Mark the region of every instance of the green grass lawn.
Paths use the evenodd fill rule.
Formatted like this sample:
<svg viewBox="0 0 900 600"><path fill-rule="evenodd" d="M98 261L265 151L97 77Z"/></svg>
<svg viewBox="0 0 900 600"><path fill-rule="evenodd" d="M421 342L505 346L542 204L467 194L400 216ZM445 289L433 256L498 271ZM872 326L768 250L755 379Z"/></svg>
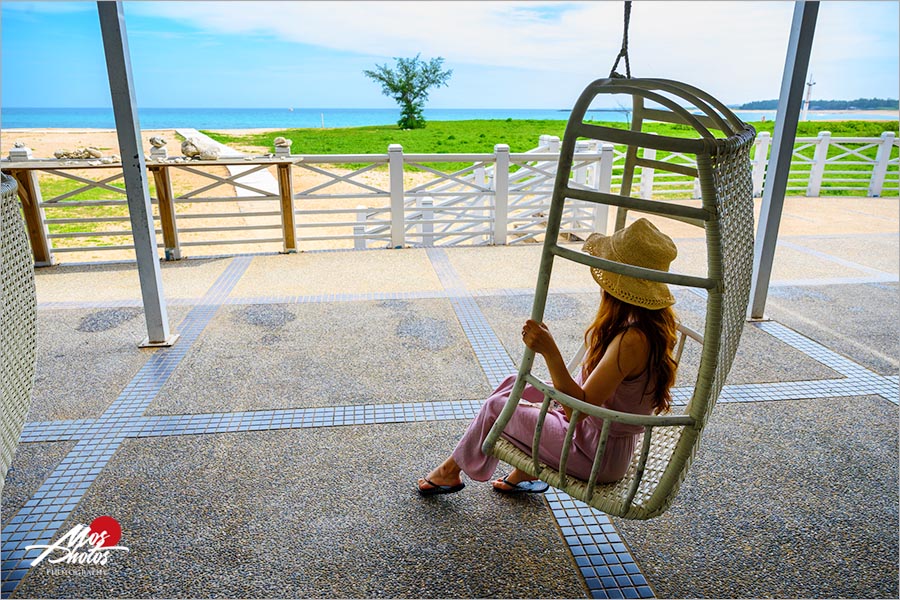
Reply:
<svg viewBox="0 0 900 600"><path fill-rule="evenodd" d="M291 129L243 135L235 135L204 131L208 135L221 143L272 148L274 138L280 136L293 140L292 151L297 154L385 154L389 144L401 144L405 153L493 153L495 144L506 143L514 154L536 148L541 135L564 136L566 120L510 120L430 121L425 129L402 130L395 125L326 129ZM810 121L798 123L797 137L815 137L822 131L830 131L833 137L879 137L884 131L898 131L898 121ZM662 135L677 137L694 137L693 129L685 125L654 123L647 126L646 130ZM868 181L872 167L865 165L828 165L826 171L840 170L859 172L838 177ZM835 190L828 191L829 187L843 187L857 183L825 183L822 187L822 193L859 196L859 192ZM446 171L460 170L471 163L436 163L428 165ZM774 133L774 121L750 123L760 132ZM794 165L794 177L808 177L808 166ZM629 127L626 123L596 122L600 125L624 129ZM861 153L873 159L878 148L871 148ZM830 147L829 158L841 153L840 148ZM814 151L812 147L799 152L812 158ZM660 151L656 157L663 161L669 154ZM803 195L802 191L788 191L792 195ZM897 157L898 150L895 146L892 157ZM672 177L669 181L688 179Z"/></svg>
<svg viewBox="0 0 900 600"><path fill-rule="evenodd" d="M429 122L425 129L401 130L396 125L327 129L290 129L237 136L209 131L203 132L223 144L239 144L272 148L274 138L280 136L293 140L292 152L299 154L385 154L389 144L402 144L405 153L491 153L497 143L509 144L511 152L524 152L537 146L540 135L554 135L562 137L566 126L566 120L471 120L459 121ZM897 131L898 121L838 121L834 122L801 122L796 137L814 137L821 131L830 131L834 137L879 137L883 131ZM653 124L646 129L661 135L689 137L693 129L685 125ZM774 131L774 121L750 123L759 131ZM600 125L624 129L628 128L627 123L596 122Z"/></svg>
<svg viewBox="0 0 900 600"><path fill-rule="evenodd" d="M431 121L425 129L403 130L394 125L336 129L292 129L237 136L207 131L207 135L224 144L259 146L271 149L274 137L283 136L293 140L292 152L299 154L385 154L389 144L402 144L405 153L493 153L495 144L509 144L511 152L518 153L536 148L541 135L563 136L566 120L511 120ZM46 218L111 217L128 215L126 206L80 206L79 201L125 198L107 190L93 189L61 201L58 206L46 208ZM821 131L830 131L833 137L879 137L883 131L897 131L898 121L800 122L796 137L815 137ZM861 195L859 191L828 190L832 187L859 186L863 191L868 184L872 166L838 164L826 166L826 171L851 171L837 176L854 182L823 183L822 194L835 195ZM41 190L45 201L83 186L79 182L53 175L41 174ZM128 228L127 222L99 223L50 224L50 233L83 232L87 235L105 230ZM647 128L661 135L688 137L692 135L692 128L682 125L653 124ZM809 171L808 165L794 164L790 186L805 186ZM462 169L472 163L435 163L434 167L447 171ZM751 122L758 132L773 132L775 122ZM80 245L86 240L77 238L60 238L53 241L55 245ZM603 125L624 129L629 126L625 123L597 122ZM873 159L878 149L874 147L862 151L863 155ZM828 155L833 157L846 151L831 145ZM811 158L816 148L810 147L798 152ZM109 244L110 238L94 238L96 244ZM103 178L107 173L90 172L89 177ZM788 191L790 195L805 195L805 190ZM666 181L689 180L685 177L671 177ZM668 153L658 152L657 159L665 159ZM150 180L150 194L155 195L154 184ZM898 157L898 149L893 147L892 158ZM123 189L122 181L110 185ZM897 196L897 192L892 190L883 195Z"/></svg>

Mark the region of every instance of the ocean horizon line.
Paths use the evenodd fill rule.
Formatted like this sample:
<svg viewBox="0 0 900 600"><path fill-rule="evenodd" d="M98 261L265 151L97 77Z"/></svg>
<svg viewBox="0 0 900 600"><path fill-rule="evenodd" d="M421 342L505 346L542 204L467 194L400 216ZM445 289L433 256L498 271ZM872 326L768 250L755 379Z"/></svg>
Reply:
<svg viewBox="0 0 900 600"><path fill-rule="evenodd" d="M328 129L396 125L400 115L399 108L236 108L167 108L138 107L138 118L142 129L196 128L201 129ZM115 129L115 121L112 107L64 108L40 107L2 107L0 111L0 123L4 129ZM424 115L427 121L496 120L541 120L566 121L569 117L572 108L530 109L501 108L481 109L467 109L425 108ZM846 120L855 116L862 120L889 120L898 118L896 114L883 111L809 111L812 120ZM588 110L591 120L611 122L630 122L631 110L623 107L608 108L596 107ZM739 118L749 121L770 120L775 110L746 110L732 108Z"/></svg>

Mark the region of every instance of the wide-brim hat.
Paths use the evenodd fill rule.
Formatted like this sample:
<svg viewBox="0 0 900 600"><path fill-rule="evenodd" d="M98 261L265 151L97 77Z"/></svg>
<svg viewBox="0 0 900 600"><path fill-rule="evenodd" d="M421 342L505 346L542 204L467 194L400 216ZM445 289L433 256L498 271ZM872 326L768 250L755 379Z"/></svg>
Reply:
<svg viewBox="0 0 900 600"><path fill-rule="evenodd" d="M677 256L677 248L671 238L662 232L647 219L642 218L609 236L598 233L590 234L583 247L583 251L593 256L620 263L662 271L668 271L671 263ZM591 272L595 280L607 293L626 303L654 310L662 309L675 303L674 297L665 283L646 280L618 274L591 266Z"/></svg>

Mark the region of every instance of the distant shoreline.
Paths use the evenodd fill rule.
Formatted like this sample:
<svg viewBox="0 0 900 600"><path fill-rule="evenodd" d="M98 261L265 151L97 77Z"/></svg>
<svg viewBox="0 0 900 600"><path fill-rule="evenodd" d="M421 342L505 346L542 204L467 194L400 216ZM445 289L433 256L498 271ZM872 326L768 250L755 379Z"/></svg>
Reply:
<svg viewBox="0 0 900 600"><path fill-rule="evenodd" d="M63 127L56 128L52 127L19 127L15 128L3 128L2 131L6 133L24 132L33 133L62 133L69 134L82 132L87 133L95 133L115 131L115 128ZM900 111L884 110L809 110L810 115L830 114L835 115L854 115L865 114L882 117L895 117L900 121ZM238 134L262 133L270 131L278 131L294 127L258 127L252 128L240 127L236 128L226 127L199 127L207 130L225 133ZM750 111L744 110L740 112L751 113L758 113L762 116L768 117L778 111L770 109L761 109ZM172 126L155 128L142 128L143 132L166 131L173 130ZM867 120L858 118L848 119L827 119L833 121L842 120ZM557 119L563 122L567 119ZM885 119L870 119L880 121Z"/></svg>

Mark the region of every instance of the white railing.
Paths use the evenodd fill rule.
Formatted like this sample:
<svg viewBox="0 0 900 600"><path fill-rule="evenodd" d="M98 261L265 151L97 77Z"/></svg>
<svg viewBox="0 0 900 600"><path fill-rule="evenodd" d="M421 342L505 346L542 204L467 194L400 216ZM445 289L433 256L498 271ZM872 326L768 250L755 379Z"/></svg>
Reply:
<svg viewBox="0 0 900 600"><path fill-rule="evenodd" d="M216 254L222 245L239 246L241 251L292 251L327 248L363 248L473 244L517 244L541 239L556 173L560 140L553 136L541 136L539 146L525 153L510 153L507 145L496 145L492 154L406 154L400 145L391 145L385 155L288 155L181 162L148 160L159 245L166 259L178 259L186 246L198 255ZM0 165L17 179L37 265L52 264L54 252L130 251L130 228L120 165L89 161L3 159ZM898 142L893 131L876 138L833 138L825 131L815 138L797 138L788 191L813 196L828 193L874 196L898 194ZM573 185L603 191L620 191L625 152L609 143L579 142L570 179ZM644 198L688 199L700 197L697 179L657 169L637 168L632 191ZM580 238L607 226L606 208L573 201L563 217L562 235ZM761 195L771 143L769 133L759 134L752 159L754 192ZM689 167L695 164L683 154L661 153L645 157ZM246 178L253 170L273 179L268 192ZM39 172L68 180L67 185L40 185ZM241 166L245 171L228 175L226 166Z"/></svg>

